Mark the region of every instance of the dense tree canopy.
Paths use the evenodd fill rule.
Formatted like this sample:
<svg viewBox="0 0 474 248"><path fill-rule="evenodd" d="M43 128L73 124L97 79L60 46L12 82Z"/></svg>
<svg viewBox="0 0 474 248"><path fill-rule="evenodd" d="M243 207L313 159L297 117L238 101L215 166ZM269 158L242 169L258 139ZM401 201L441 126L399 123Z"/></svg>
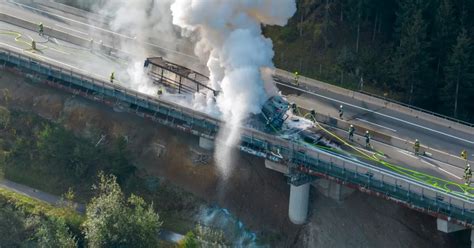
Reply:
<svg viewBox="0 0 474 248"><path fill-rule="evenodd" d="M471 43L474 37L474 1L466 0L345 0L297 0L298 10L286 28L266 27L265 34L273 39L276 51L275 62L278 67L292 71L298 71L302 74L354 89L368 91L381 95L387 92L390 97L420 107L474 123L474 85L472 60L474 49ZM289 33L295 37L288 37Z"/></svg>
<svg viewBox="0 0 474 248"><path fill-rule="evenodd" d="M158 234L161 224L158 214L154 212L153 206L145 203L143 199L133 194L127 199L124 195L114 176L106 176L101 173L99 185L96 188L97 194L87 206L86 217L84 224L84 234L89 247L156 247L158 242Z"/></svg>

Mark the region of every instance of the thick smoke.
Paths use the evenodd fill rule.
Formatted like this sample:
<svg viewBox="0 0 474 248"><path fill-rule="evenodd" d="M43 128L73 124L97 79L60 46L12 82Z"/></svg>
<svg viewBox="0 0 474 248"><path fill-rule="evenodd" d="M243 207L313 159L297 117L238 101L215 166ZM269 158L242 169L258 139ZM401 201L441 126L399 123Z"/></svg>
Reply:
<svg viewBox="0 0 474 248"><path fill-rule="evenodd" d="M272 81L268 80L268 71L274 67L272 60L274 54L271 40L266 38L262 34L261 25L286 25L287 21L296 11L296 5L294 0L175 0L171 7L173 18L173 23L183 29L185 34L198 37L194 53L203 60L207 60L207 66L210 72L211 85L221 92L217 99L217 104L227 125L222 128L218 139L224 140L224 146L218 144L216 151L217 159L224 177L228 177L230 172L229 166L230 149L225 147L232 147L238 142L240 137L239 128L243 120L251 114L259 113L263 104L269 96L277 93Z"/></svg>
<svg viewBox="0 0 474 248"><path fill-rule="evenodd" d="M129 87L147 94L156 94L157 89L146 77L143 66L143 62L147 57L167 55L167 51L174 51L178 50L180 35L179 29L172 24L172 16L169 8L174 0L161 0L157 1L151 0L105 0L97 3L95 7L97 12L101 14L104 18L102 22L107 23L111 30L121 35L120 39L113 39L114 46L129 54L127 69L122 72L117 72L120 82L124 83ZM152 44L157 44L161 49L153 46Z"/></svg>

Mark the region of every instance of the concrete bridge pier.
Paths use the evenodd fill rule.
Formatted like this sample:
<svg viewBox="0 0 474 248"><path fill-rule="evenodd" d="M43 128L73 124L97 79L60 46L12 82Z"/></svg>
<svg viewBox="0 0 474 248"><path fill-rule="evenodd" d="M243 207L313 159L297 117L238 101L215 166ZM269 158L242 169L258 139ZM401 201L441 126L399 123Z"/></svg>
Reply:
<svg viewBox="0 0 474 248"><path fill-rule="evenodd" d="M199 139L199 147L200 147L206 150L213 150L214 148L214 140L208 139L200 136Z"/></svg>
<svg viewBox="0 0 474 248"><path fill-rule="evenodd" d="M289 218L291 222L297 225L305 224L307 218L308 212L309 195L310 183L307 183L300 186L296 186L292 185L290 187L289 212Z"/></svg>
<svg viewBox="0 0 474 248"><path fill-rule="evenodd" d="M451 233L468 229L469 228L450 222L450 221L438 218L437 219L437 230L446 233ZM471 228L470 233L471 248L474 248L474 232Z"/></svg>

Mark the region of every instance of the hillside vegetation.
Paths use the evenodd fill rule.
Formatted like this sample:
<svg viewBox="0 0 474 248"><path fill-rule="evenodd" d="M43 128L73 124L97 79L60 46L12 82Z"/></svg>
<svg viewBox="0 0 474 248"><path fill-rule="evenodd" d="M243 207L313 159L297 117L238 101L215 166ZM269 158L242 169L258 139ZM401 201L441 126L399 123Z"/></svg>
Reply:
<svg viewBox="0 0 474 248"><path fill-rule="evenodd" d="M291 71L297 71L304 75L356 90L362 90L381 95L385 94L390 98L474 123L474 48L472 43L474 36L474 1L462 0L297 0L298 11L286 27L265 27L265 35L273 39L276 53L275 60L276 66Z"/></svg>

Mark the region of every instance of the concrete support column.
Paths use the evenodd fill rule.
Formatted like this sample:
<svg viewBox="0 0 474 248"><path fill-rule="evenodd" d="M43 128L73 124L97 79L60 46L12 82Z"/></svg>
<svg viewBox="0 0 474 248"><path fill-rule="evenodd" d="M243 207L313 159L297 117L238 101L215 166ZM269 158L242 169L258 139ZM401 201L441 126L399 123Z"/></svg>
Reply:
<svg viewBox="0 0 474 248"><path fill-rule="evenodd" d="M214 148L214 140L208 139L203 137L199 137L199 147L200 147L207 150L213 150Z"/></svg>
<svg viewBox="0 0 474 248"><path fill-rule="evenodd" d="M309 194L310 184L309 183L299 186L290 185L290 190L289 211L289 218L291 222L298 225L303 224L306 222L308 211Z"/></svg>
<svg viewBox="0 0 474 248"><path fill-rule="evenodd" d="M471 248L474 248L474 232L471 228L470 242L471 240Z"/></svg>
<svg viewBox="0 0 474 248"><path fill-rule="evenodd" d="M474 232L471 228L471 248L474 248Z"/></svg>
<svg viewBox="0 0 474 248"><path fill-rule="evenodd" d="M450 222L446 220L437 218L437 230L446 233L450 233L467 229L466 227ZM471 241L473 237L471 231Z"/></svg>

